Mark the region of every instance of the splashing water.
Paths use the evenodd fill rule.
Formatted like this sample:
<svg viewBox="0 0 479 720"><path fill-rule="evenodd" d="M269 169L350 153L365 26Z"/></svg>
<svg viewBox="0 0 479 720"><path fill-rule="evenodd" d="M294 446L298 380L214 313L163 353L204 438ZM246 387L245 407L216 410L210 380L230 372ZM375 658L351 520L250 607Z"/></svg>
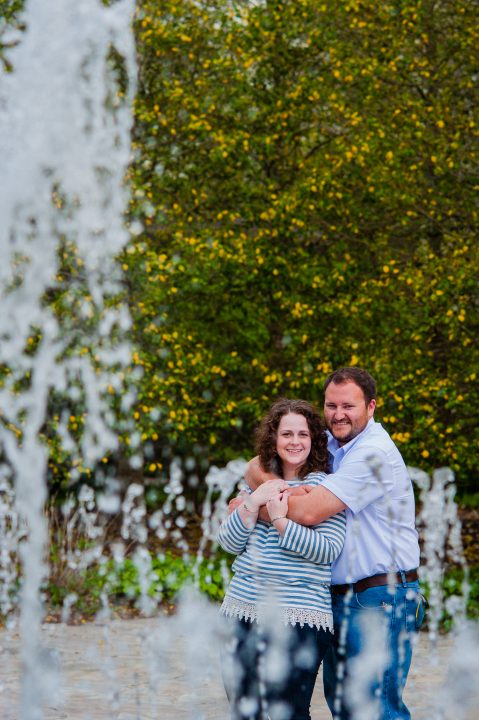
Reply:
<svg viewBox="0 0 479 720"><path fill-rule="evenodd" d="M117 445L105 396L112 380L111 369L127 365L130 351L121 338L131 325L126 307L108 303L120 290L120 275L114 259L129 238L122 220L127 200L124 178L130 155L131 102L134 94L135 63L131 26L133 4L126 0L105 7L95 0L66 0L62 2L28 3L24 17L25 31L14 40L10 59L15 71L2 77L0 104L0 156L2 160L0 252L0 287L2 312L0 319L0 365L2 369L0 437L5 454L1 475L15 478L15 507L19 522L29 529L20 546L23 575L20 627L22 638L23 674L21 716L26 720L43 718L40 700L50 693L42 669L42 652L39 630L42 613L40 589L47 572L43 558L48 534L43 514L46 497L47 451L39 438L51 405L62 396L66 407L81 406L86 421L80 448L68 429L69 411L59 412L58 433L64 448L71 454L78 450L85 462L92 464ZM121 70L126 79L122 97L116 78ZM60 299L61 312L56 312L54 299Z"/></svg>
<svg viewBox="0 0 479 720"><path fill-rule="evenodd" d="M385 626L380 622L371 622L364 619L362 630L365 638L365 645L362 653L352 660L349 676L346 681L344 690L348 697L351 711L355 720L369 720L378 716L380 711L380 701L378 697L371 698L370 688L380 681L381 671L387 661L387 649ZM368 661L363 660L367 657Z"/></svg>
<svg viewBox="0 0 479 720"><path fill-rule="evenodd" d="M428 624L429 636L432 646L436 644L441 620L445 609L449 613L457 630L463 628L466 618L466 609L469 592L468 570L463 551L461 536L461 526L454 497L456 492L453 472L448 468L441 468L433 472L432 480L426 473L414 468L410 468L410 473L420 490L421 509L417 518L423 539L423 559L420 569L420 578L429 588L429 601ZM463 570L462 594L449 597L446 602L444 595L444 577L446 556Z"/></svg>

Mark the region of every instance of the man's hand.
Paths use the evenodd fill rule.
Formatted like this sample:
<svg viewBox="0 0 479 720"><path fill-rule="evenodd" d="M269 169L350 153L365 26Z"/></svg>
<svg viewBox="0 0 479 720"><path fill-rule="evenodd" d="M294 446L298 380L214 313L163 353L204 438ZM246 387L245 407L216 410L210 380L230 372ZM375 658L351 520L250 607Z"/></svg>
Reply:
<svg viewBox="0 0 479 720"><path fill-rule="evenodd" d="M261 466L258 455L249 461L245 474L245 479L249 487L254 491L263 483L269 480L278 478L273 473L265 472Z"/></svg>
<svg viewBox="0 0 479 720"><path fill-rule="evenodd" d="M244 490L241 490L239 494L230 500L228 504L228 516L236 509L241 506L245 499L251 495Z"/></svg>

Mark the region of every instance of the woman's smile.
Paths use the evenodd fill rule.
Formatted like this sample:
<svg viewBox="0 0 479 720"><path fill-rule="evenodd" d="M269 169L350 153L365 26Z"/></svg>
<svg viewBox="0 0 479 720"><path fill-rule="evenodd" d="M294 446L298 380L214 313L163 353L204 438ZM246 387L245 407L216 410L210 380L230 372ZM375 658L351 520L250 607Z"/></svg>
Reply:
<svg viewBox="0 0 479 720"><path fill-rule="evenodd" d="M311 449L311 437L307 421L304 415L293 413L288 413L282 416L277 432L276 447L277 452L282 462L284 479L292 479L298 476L298 472L307 459Z"/></svg>

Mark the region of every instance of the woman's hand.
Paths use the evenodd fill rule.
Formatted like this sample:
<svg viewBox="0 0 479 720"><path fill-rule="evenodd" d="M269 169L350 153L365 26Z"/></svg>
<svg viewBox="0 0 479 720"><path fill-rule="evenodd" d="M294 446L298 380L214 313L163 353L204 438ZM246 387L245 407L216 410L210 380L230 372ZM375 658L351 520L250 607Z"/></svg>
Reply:
<svg viewBox="0 0 479 720"><path fill-rule="evenodd" d="M287 488L287 484L282 480L275 479L267 482L260 486L254 493L250 494L243 491L234 499L229 504L229 510L230 514L236 508L243 522L247 528L253 529L257 521L260 508L267 503L269 499L280 491Z"/></svg>
<svg viewBox="0 0 479 720"><path fill-rule="evenodd" d="M287 519L289 491L285 491L278 493L269 499L266 505L270 520L278 532L282 535L286 528L288 521Z"/></svg>
<svg viewBox="0 0 479 720"><path fill-rule="evenodd" d="M287 489L288 487L287 483L283 480L279 479L273 479L265 482L256 489L245 501L247 508L251 511L259 511L260 507L265 504L275 495Z"/></svg>

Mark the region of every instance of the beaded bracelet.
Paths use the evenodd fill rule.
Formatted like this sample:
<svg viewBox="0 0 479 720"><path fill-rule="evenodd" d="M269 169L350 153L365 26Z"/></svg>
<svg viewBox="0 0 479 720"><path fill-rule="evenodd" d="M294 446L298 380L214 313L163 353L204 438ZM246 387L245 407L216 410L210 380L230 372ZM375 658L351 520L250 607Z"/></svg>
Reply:
<svg viewBox="0 0 479 720"><path fill-rule="evenodd" d="M257 509L253 510L249 509L245 502L244 504L243 502L243 506L246 511L250 513L257 513L258 511Z"/></svg>
<svg viewBox="0 0 479 720"><path fill-rule="evenodd" d="M280 516L270 519L270 522L273 523L278 520L280 519L284 519L287 517L285 516Z"/></svg>

